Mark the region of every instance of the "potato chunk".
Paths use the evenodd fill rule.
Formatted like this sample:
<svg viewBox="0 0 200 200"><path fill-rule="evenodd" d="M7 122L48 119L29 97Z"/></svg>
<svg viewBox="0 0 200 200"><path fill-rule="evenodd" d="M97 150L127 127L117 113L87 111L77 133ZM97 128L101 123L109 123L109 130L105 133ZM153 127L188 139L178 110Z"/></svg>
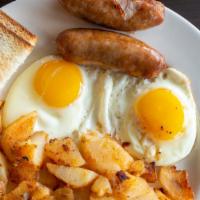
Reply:
<svg viewBox="0 0 200 200"><path fill-rule="evenodd" d="M32 192L34 191L36 187L36 183L34 182L33 182L24 181L20 183L14 190L7 194L3 197L3 200L21 200L28 199L28 197L30 197Z"/></svg>
<svg viewBox="0 0 200 200"><path fill-rule="evenodd" d="M90 184L89 186L75 189L74 190L73 189L74 193L75 200L89 200L91 191L90 190Z"/></svg>
<svg viewBox="0 0 200 200"><path fill-rule="evenodd" d="M90 200L118 200L112 196L104 196L100 197L93 194L91 195L90 196Z"/></svg>
<svg viewBox="0 0 200 200"><path fill-rule="evenodd" d="M78 188L86 186L90 184L97 176L98 175L94 172L86 169L75 167L69 167L60 165L50 164L52 163L47 163L47 167L49 171L59 179L68 184L72 187L74 188Z"/></svg>
<svg viewBox="0 0 200 200"><path fill-rule="evenodd" d="M31 160L33 164L35 164L37 166L41 166L44 158L44 151L45 145L48 139L48 134L42 131L40 132L33 133L35 134L31 136L30 139L31 144L34 144L36 147L34 152L33 153L32 160Z"/></svg>
<svg viewBox="0 0 200 200"><path fill-rule="evenodd" d="M187 175L186 171L182 171L176 170L176 168L175 166L171 166L169 167L161 167L159 174L159 180L161 185L164 190L172 199L181 200L192 200L194 199L194 195L190 186L189 187L188 178L188 173Z"/></svg>
<svg viewBox="0 0 200 200"><path fill-rule="evenodd" d="M51 190L47 187L39 183L38 183L36 188L32 194L31 196L31 200L41 200L46 197L49 196L50 196L51 192Z"/></svg>
<svg viewBox="0 0 200 200"><path fill-rule="evenodd" d="M145 163L145 170L143 174L140 176L143 178L148 182L153 183L157 181L157 176L155 164L154 162L150 163Z"/></svg>
<svg viewBox="0 0 200 200"><path fill-rule="evenodd" d="M69 188L65 187L61 188L60 188L55 191L54 192L53 196L54 195L56 199L57 200L66 200L64 199L69 200L74 200L74 197L73 190Z"/></svg>
<svg viewBox="0 0 200 200"><path fill-rule="evenodd" d="M159 200L172 200L169 198L163 193L159 190L155 190L157 196Z"/></svg>
<svg viewBox="0 0 200 200"><path fill-rule="evenodd" d="M15 150L13 148L16 142L17 143L23 141L24 141L30 137L33 133L33 129L37 118L37 116L36 112L33 112L21 117L8 126L3 132L1 140L1 145L4 152L10 161L15 161L16 158L14 152L15 154Z"/></svg>
<svg viewBox="0 0 200 200"><path fill-rule="evenodd" d="M135 160L131 165L128 171L132 174L136 176L140 176L145 173L145 164L144 160Z"/></svg>
<svg viewBox="0 0 200 200"><path fill-rule="evenodd" d="M45 167L46 168L42 168L39 172L39 182L44 185L48 187L53 190L54 189L58 187L60 181L53 175L49 172L47 168Z"/></svg>
<svg viewBox="0 0 200 200"><path fill-rule="evenodd" d="M97 196L101 197L105 195L106 194L111 194L112 192L112 190L111 185L109 181L106 177L100 176L95 180L95 181L92 186L91 189L92 192L96 193Z"/></svg>
<svg viewBox="0 0 200 200"><path fill-rule="evenodd" d="M130 169L129 167L129 172L134 175L143 177L147 182L149 182L153 183L157 181L157 176L155 164L154 162L150 163L147 163L143 160L137 160L132 163Z"/></svg>
<svg viewBox="0 0 200 200"><path fill-rule="evenodd" d="M39 169L37 167L28 161L27 160L23 160L21 161L16 163L11 166L9 172L9 177L11 181L15 183L19 183L23 181L37 181L38 177L39 173L38 175Z"/></svg>
<svg viewBox="0 0 200 200"><path fill-rule="evenodd" d="M48 196L46 196L39 200L57 200L54 196L50 195Z"/></svg>
<svg viewBox="0 0 200 200"><path fill-rule="evenodd" d="M154 191L152 190L146 194L140 196L135 199L139 200L158 200L158 198Z"/></svg>
<svg viewBox="0 0 200 200"><path fill-rule="evenodd" d="M2 125L2 109L4 102L0 100L0 133L1 133L3 128Z"/></svg>
<svg viewBox="0 0 200 200"><path fill-rule="evenodd" d="M133 159L117 142L107 135L99 135L95 133L91 133L89 134L84 134L81 139L80 144L80 150L87 163L89 168L101 174L109 176L114 173L121 170L127 170L130 166L133 161Z"/></svg>
<svg viewBox="0 0 200 200"><path fill-rule="evenodd" d="M0 152L0 197L6 192L6 188L8 181L8 175L7 162L3 154Z"/></svg>
<svg viewBox="0 0 200 200"><path fill-rule="evenodd" d="M158 199L155 193L145 180L139 177L129 175L125 178L127 179L120 179L117 185L115 186L114 191L114 197L118 199L129 200L135 199L140 200L158 200Z"/></svg>
<svg viewBox="0 0 200 200"><path fill-rule="evenodd" d="M48 134L44 132L37 132L35 133L25 141L24 142L16 143L15 144L13 147L15 158L18 161L24 158L25 158L36 166L40 167L44 158L44 148L48 138Z"/></svg>
<svg viewBox="0 0 200 200"><path fill-rule="evenodd" d="M46 156L50 158L52 160L57 164L70 166L75 167L79 167L85 164L85 162L78 149L76 145L71 138L67 137L68 138L60 139L56 139L50 140L50 141L45 147L45 152Z"/></svg>

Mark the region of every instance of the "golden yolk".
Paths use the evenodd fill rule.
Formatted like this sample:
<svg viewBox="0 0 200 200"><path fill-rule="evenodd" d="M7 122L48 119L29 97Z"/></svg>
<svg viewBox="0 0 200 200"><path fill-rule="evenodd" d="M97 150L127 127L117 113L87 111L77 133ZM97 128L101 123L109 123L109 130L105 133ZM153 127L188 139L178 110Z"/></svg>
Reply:
<svg viewBox="0 0 200 200"><path fill-rule="evenodd" d="M167 89L161 88L157 89L155 89L145 94L141 97L140 97L135 105L135 111L142 129L153 139L160 140L170 140L174 138L183 131L184 115L183 107L181 103L177 97L173 95L171 91Z"/></svg>
<svg viewBox="0 0 200 200"><path fill-rule="evenodd" d="M77 65L74 64L63 60L52 60L42 65L37 72L34 79L34 87L36 91L39 95L45 102L47 104L50 106L55 107L63 107L67 106L75 100L79 95L81 89L82 81L82 76L80 71Z"/></svg>

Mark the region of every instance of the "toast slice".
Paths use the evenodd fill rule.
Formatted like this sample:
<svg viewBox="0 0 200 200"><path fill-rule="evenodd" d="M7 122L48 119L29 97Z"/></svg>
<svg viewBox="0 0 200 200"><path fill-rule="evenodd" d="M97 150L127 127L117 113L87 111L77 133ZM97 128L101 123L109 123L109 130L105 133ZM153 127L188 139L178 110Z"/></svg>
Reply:
<svg viewBox="0 0 200 200"><path fill-rule="evenodd" d="M36 43L37 39L35 35L30 32L20 24L10 17L4 12L1 9L0 12L0 24L4 25L6 28L13 32L17 35L23 39L27 42L34 46Z"/></svg>
<svg viewBox="0 0 200 200"><path fill-rule="evenodd" d="M37 38L36 36L27 30L21 25L2 11L0 9L0 89L2 89L5 85L12 75L17 69L25 60L32 50L34 45L36 44Z"/></svg>

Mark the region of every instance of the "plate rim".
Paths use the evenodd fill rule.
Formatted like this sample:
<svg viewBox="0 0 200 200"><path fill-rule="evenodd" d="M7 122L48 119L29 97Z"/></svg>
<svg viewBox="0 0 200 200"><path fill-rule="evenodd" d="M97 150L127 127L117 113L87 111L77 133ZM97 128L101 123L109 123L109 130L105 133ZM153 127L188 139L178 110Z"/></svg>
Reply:
<svg viewBox="0 0 200 200"><path fill-rule="evenodd" d="M183 23L184 27L185 25L187 29L191 29L192 32L198 36L199 39L200 37L200 29L199 29L187 19L175 11L165 6L166 10L165 12L172 16L173 17L174 17L181 23ZM4 9L5 8L6 10L6 7L12 5L10 4L19 3L19 4L23 2L21 2L17 0L12 2L11 2L1 8L0 9ZM200 188L200 180L198 183L198 188ZM200 99L196 98L195 99L196 101L200 101ZM197 194L200 194L200 190L199 191L198 189ZM198 106L197 108L200 112L200 106L198 109ZM102 28L105 28L103 25ZM199 49L200 51L200 47L199 45ZM139 32L141 31L136 31ZM144 29L143 31L145 31ZM124 33L126 33L125 31ZM130 33L132 33L131 31ZM200 89L200 86L199 87Z"/></svg>

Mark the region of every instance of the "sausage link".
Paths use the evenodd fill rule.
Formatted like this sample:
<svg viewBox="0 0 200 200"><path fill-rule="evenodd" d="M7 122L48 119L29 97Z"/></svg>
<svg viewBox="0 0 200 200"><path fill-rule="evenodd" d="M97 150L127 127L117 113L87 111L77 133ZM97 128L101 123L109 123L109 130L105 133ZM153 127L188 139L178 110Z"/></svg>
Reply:
<svg viewBox="0 0 200 200"><path fill-rule="evenodd" d="M167 66L164 58L159 52L147 45L141 41L131 37L118 33L100 30L92 29L69 29L59 34L57 38L57 45L58 51L66 60L74 62L78 64L91 65L96 65L104 69L110 69L126 73L133 76L147 78L152 78L156 77L159 73L167 68Z"/></svg>
<svg viewBox="0 0 200 200"><path fill-rule="evenodd" d="M163 22L164 18L164 12L165 8L163 4L155 0L59 0L60 3L65 7L67 11L72 13L77 16L81 17L92 22L106 26L117 30L128 31L133 31L137 30L146 29L158 25Z"/></svg>

